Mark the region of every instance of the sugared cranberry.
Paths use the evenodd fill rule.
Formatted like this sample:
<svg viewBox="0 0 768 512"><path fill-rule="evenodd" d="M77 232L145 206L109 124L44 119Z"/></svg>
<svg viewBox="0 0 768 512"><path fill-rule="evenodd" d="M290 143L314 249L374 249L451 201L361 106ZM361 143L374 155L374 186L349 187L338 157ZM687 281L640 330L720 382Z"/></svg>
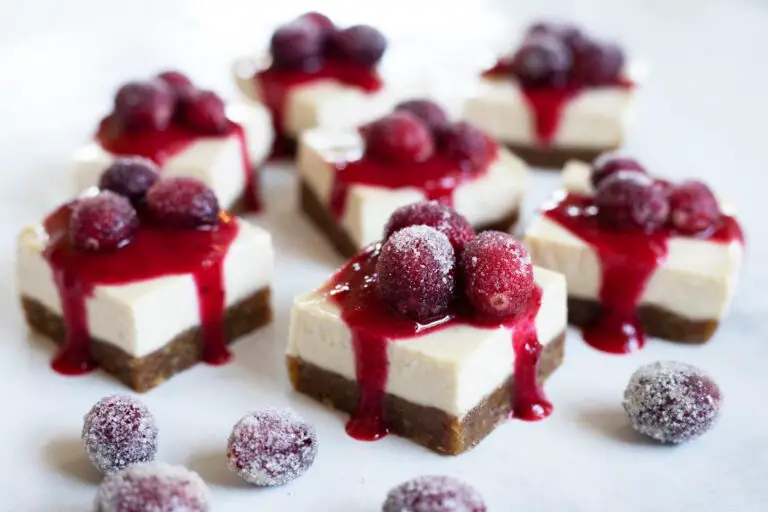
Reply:
<svg viewBox="0 0 768 512"><path fill-rule="evenodd" d="M414 99L399 103L395 108L396 111L400 110L405 111L410 113L422 121L432 132L435 135L441 134L449 123L447 113L436 103L427 99Z"/></svg>
<svg viewBox="0 0 768 512"><path fill-rule="evenodd" d="M317 69L320 65L324 39L323 33L314 22L297 20L279 27L271 37L270 48L274 66L279 69L311 71Z"/></svg>
<svg viewBox="0 0 768 512"><path fill-rule="evenodd" d="M210 226L216 224L219 212L219 207L217 199L213 191L201 181L193 178L179 177L160 180L150 187L146 196L147 209L155 220L168 227L183 228L196 228Z"/></svg>
<svg viewBox="0 0 768 512"><path fill-rule="evenodd" d="M249 483L260 486L274 486L283 485L303 475L313 464L318 450L318 444L314 427L309 424L294 411L290 409L279 410L265 409L244 416L234 427L228 441L227 453L229 468Z"/></svg>
<svg viewBox="0 0 768 512"><path fill-rule="evenodd" d="M479 492L471 486L455 478L446 476L422 476L407 481L394 488L389 492L382 508L382 512L486 512L487 508Z"/></svg>
<svg viewBox="0 0 768 512"><path fill-rule="evenodd" d="M171 90L163 81L155 80L142 82L131 82L124 85L117 92L114 102L114 112L115 118L126 131L163 130L167 128L171 120L174 111L175 99Z"/></svg>
<svg viewBox="0 0 768 512"><path fill-rule="evenodd" d="M608 152L602 154L596 158L592 164L593 169L591 177L592 186L596 188L600 182L609 176L619 171L636 171L645 174L647 173L644 167L636 160L616 152Z"/></svg>
<svg viewBox="0 0 768 512"><path fill-rule="evenodd" d="M709 187L701 181L691 180L671 187L669 198L670 204L670 213L669 218L670 222L675 228L684 233L693 234L701 232L710 228L717 222L721 215L717 200Z"/></svg>
<svg viewBox="0 0 768 512"><path fill-rule="evenodd" d="M224 101L215 93L207 90L198 90L183 98L180 104L180 118L184 124L197 131L214 134L227 132L229 125L229 121L226 114Z"/></svg>
<svg viewBox="0 0 768 512"><path fill-rule="evenodd" d="M528 31L528 35L537 35L544 34L556 37L562 40L568 44L575 39L583 37L582 33L578 26L570 23L560 22L548 22L539 22L531 25Z"/></svg>
<svg viewBox="0 0 768 512"><path fill-rule="evenodd" d="M145 405L139 400L129 396L114 395L103 398L95 404L85 417L81 436L88 456L95 467L102 473L109 473L120 470L130 465L154 460L157 449L157 441L158 431L154 418Z"/></svg>
<svg viewBox="0 0 768 512"><path fill-rule="evenodd" d="M440 144L442 151L450 158L460 163L469 171L479 171L485 168L494 148L494 142L483 132L468 122L461 121L451 125L443 131Z"/></svg>
<svg viewBox="0 0 768 512"><path fill-rule="evenodd" d="M560 87L565 85L572 61L571 51L562 40L557 37L543 33L537 33L528 38L514 56L511 65L511 69L514 75L524 86L537 88Z"/></svg>
<svg viewBox="0 0 768 512"><path fill-rule="evenodd" d="M376 267L381 295L384 300L393 310L418 322L424 323L446 314L454 296L455 290L456 260L454 250L447 236L434 228L422 225L405 227L391 235L382 247Z"/></svg>
<svg viewBox="0 0 768 512"><path fill-rule="evenodd" d="M598 219L603 226L612 229L625 229L640 228L648 232L652 231L665 223L669 212L669 202L664 187L645 174L634 171L619 171L607 177L600 182L595 192L595 203L598 209Z"/></svg>
<svg viewBox="0 0 768 512"><path fill-rule="evenodd" d="M136 234L139 224L137 213L128 199L109 191L103 191L97 195L78 200L74 206L70 218L69 233L72 244L79 249L90 251L100 251L117 249L126 245L132 241Z"/></svg>
<svg viewBox="0 0 768 512"><path fill-rule="evenodd" d="M115 160L101 175L99 185L101 189L110 191L128 198L136 205L142 202L149 187L159 179L159 169L152 161L142 157L122 157Z"/></svg>
<svg viewBox="0 0 768 512"><path fill-rule="evenodd" d="M681 443L699 436L711 428L718 416L721 402L721 394L718 386L709 376L694 366L678 362L668 361L653 363L640 367L632 376L625 391L623 405L635 430L644 435L664 443Z"/></svg>
<svg viewBox="0 0 768 512"><path fill-rule="evenodd" d="M473 239L475 235L475 230L466 218L447 206L436 201L429 201L410 204L396 209L390 217L385 229L384 240L388 239L392 234L406 227L418 225L424 225L434 228L447 236L453 247L456 254L461 254L466 243Z"/></svg>
<svg viewBox="0 0 768 512"><path fill-rule="evenodd" d="M328 51L331 56L367 67L373 67L381 60L387 45L387 41L381 32L373 27L366 25L355 25L342 30L335 31L328 36Z"/></svg>
<svg viewBox="0 0 768 512"><path fill-rule="evenodd" d="M464 280L464 291L471 304L478 312L491 319L513 319L519 317L525 310L528 305L535 286L531 259L522 244L510 235L495 230L481 233L466 245L462 259L462 269Z"/></svg>
<svg viewBox="0 0 768 512"><path fill-rule="evenodd" d="M597 41L585 41L574 47L574 60L572 73L575 80L588 85L601 85L614 83L619 77L624 66L624 54L620 47L611 43L604 43Z"/></svg>
<svg viewBox="0 0 768 512"><path fill-rule="evenodd" d="M334 30L335 26L333 22L326 16L318 12L308 12L296 18L297 20L310 23L314 25L317 29L324 33L328 33Z"/></svg>
<svg viewBox="0 0 768 512"><path fill-rule="evenodd" d="M211 507L208 488L198 474L181 466L174 466L163 463L140 463L126 468L118 472L107 475L100 485L94 506L97 512L209 512Z"/></svg>
<svg viewBox="0 0 768 512"><path fill-rule="evenodd" d="M195 87L192 81L184 74L178 71L170 70L158 74L156 78L166 84L173 92L177 99L186 97L195 91Z"/></svg>
<svg viewBox="0 0 768 512"><path fill-rule="evenodd" d="M372 158L393 163L404 162L421 162L431 157L434 152L434 142L428 129L419 119L407 112L398 111L362 127L361 131L366 141L366 154Z"/></svg>

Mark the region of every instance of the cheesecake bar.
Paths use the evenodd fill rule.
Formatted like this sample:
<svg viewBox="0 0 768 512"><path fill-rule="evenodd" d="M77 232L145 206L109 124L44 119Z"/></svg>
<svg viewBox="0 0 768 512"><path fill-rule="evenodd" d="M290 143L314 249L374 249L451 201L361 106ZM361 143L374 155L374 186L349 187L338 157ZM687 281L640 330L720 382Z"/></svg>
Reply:
<svg viewBox="0 0 768 512"><path fill-rule="evenodd" d="M725 203L718 201L706 185L698 181L675 183L652 178L636 160L610 153L593 163L569 162L563 170L563 189L542 210L527 229L524 241L535 264L564 274L567 280L570 321L584 329L585 340L596 348L615 353L629 352L642 346L645 334L674 341L700 343L709 339L726 313L734 293L743 252L743 236L738 222Z"/></svg>

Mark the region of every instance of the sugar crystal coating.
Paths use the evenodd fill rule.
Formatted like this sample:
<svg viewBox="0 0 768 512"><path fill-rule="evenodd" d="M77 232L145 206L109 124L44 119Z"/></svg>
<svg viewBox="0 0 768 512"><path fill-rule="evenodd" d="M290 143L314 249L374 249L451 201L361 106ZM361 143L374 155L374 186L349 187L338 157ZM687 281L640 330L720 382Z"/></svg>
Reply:
<svg viewBox="0 0 768 512"><path fill-rule="evenodd" d="M665 188L662 183L655 181L645 174L632 170L626 171L622 170L606 177L598 185L595 195L595 204L598 208L597 217L601 224L606 228L619 230L639 228L647 232L655 230L666 222L669 211L669 201Z"/></svg>
<svg viewBox="0 0 768 512"><path fill-rule="evenodd" d="M169 227L180 228L196 228L214 225L217 221L219 212L219 204L214 192L203 182L194 178L184 177L174 177L160 180L150 187L146 196L146 202L148 210L156 221Z"/></svg>
<svg viewBox="0 0 768 512"><path fill-rule="evenodd" d="M366 154L375 159L391 163L410 162L421 162L431 157L434 152L434 143L431 133L422 121L408 112L400 110L379 119L362 127L361 131L366 143Z"/></svg>
<svg viewBox="0 0 768 512"><path fill-rule="evenodd" d="M422 476L407 481L394 488L389 492L382 508L382 512L485 512L487 508L480 494L471 486L455 478L444 476Z"/></svg>
<svg viewBox="0 0 768 512"><path fill-rule="evenodd" d="M399 208L392 213L385 228L384 239L388 239L392 234L406 227L414 225L425 225L433 228L445 234L449 239L457 255L460 253L466 243L473 239L476 233L474 229L466 218L447 206L436 201L428 201L409 204Z"/></svg>
<svg viewBox="0 0 768 512"><path fill-rule="evenodd" d="M128 199L107 190L101 192L95 196L82 198L73 205L69 225L69 234L72 244L79 249L87 251L105 251L117 249L125 246L133 240L138 230L139 224L138 214Z"/></svg>

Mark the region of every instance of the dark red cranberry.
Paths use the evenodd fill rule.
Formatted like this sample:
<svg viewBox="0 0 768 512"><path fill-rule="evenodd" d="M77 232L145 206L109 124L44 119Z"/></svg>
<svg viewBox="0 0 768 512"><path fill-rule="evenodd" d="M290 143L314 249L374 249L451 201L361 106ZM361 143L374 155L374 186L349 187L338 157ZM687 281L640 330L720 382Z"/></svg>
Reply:
<svg viewBox="0 0 768 512"><path fill-rule="evenodd" d="M175 100L171 89L163 82L159 80L140 82L131 82L124 85L117 92L114 102L114 114L116 119L126 131L163 130L167 128L171 120L174 110Z"/></svg>
<svg viewBox="0 0 768 512"><path fill-rule="evenodd" d="M579 27L571 23L557 22L539 22L531 26L528 31L529 36L532 35L539 35L543 34L559 38L569 46L574 41L584 37Z"/></svg>
<svg viewBox="0 0 768 512"><path fill-rule="evenodd" d="M595 197L595 203L598 209L598 219L602 225L610 229L625 229L640 228L648 232L652 231L666 222L669 211L669 202L664 187L645 174L634 171L619 171L601 181L596 190Z"/></svg>
<svg viewBox="0 0 768 512"><path fill-rule="evenodd" d="M115 160L100 176L99 187L103 190L108 190L128 198L136 205L142 203L148 189L159 179L159 169L151 160L141 157L134 156L132 157L122 157Z"/></svg>
<svg viewBox="0 0 768 512"><path fill-rule="evenodd" d="M215 92L204 90L198 90L183 98L180 105L180 118L184 124L197 131L204 133L212 134L225 133L229 128L229 121L226 115L226 109L223 101Z"/></svg>
<svg viewBox="0 0 768 512"><path fill-rule="evenodd" d="M286 484L304 474L314 462L319 447L314 427L308 423L294 411L290 409L279 410L265 409L244 416L234 427L228 441L227 454L229 467L246 481L257 486L277 486Z"/></svg>
<svg viewBox="0 0 768 512"><path fill-rule="evenodd" d="M389 492L382 508L382 512L486 512L487 508L479 492L471 486L455 478L444 476L422 476L407 481L394 488Z"/></svg>
<svg viewBox="0 0 768 512"><path fill-rule="evenodd" d="M399 103L395 108L396 111L400 110L410 113L422 121L431 131L435 135L439 135L449 125L448 117L445 111L436 103L427 99L415 99Z"/></svg>
<svg viewBox="0 0 768 512"><path fill-rule="evenodd" d="M528 38L514 56L511 65L511 71L524 87L543 88L562 87L566 83L572 62L571 51L565 43L557 37L539 32Z"/></svg>
<svg viewBox="0 0 768 512"><path fill-rule="evenodd" d="M97 195L78 200L74 206L70 217L69 234L72 244L79 249L89 251L101 251L117 249L126 245L134 239L139 225L138 214L128 199L109 191L103 191Z"/></svg>
<svg viewBox="0 0 768 512"><path fill-rule="evenodd" d="M308 12L296 18L297 20L310 23L314 25L317 29L324 33L328 33L335 30L335 26L333 22L326 16L318 12Z"/></svg>
<svg viewBox="0 0 768 512"><path fill-rule="evenodd" d="M107 475L100 485L96 499L95 508L97 512L138 512L143 511L170 512L209 512L211 507L208 488L198 474L180 466L174 466L163 463L140 463L128 467L118 472Z"/></svg>
<svg viewBox="0 0 768 512"><path fill-rule="evenodd" d="M648 437L664 443L681 443L699 436L710 429L718 417L721 401L721 395L719 387L709 376L694 366L677 362L667 361L648 364L639 368L632 376L625 391L623 405L635 430Z"/></svg>
<svg viewBox="0 0 768 512"><path fill-rule="evenodd" d="M323 33L315 23L297 20L279 27L271 37L270 48L274 67L280 69L310 71L317 69L320 65L324 39Z"/></svg>
<svg viewBox="0 0 768 512"><path fill-rule="evenodd" d="M444 130L440 142L441 149L447 157L459 162L469 171L481 171L486 167L493 152L495 143L484 133L473 125L464 121L460 121L451 125Z"/></svg>
<svg viewBox="0 0 768 512"><path fill-rule="evenodd" d="M85 444L86 452L93 465L102 473L109 473L120 470L130 465L154 460L157 449L158 430L154 418L144 403L130 396L114 395L100 399L85 416L81 437Z"/></svg>
<svg viewBox="0 0 768 512"><path fill-rule="evenodd" d="M709 187L701 181L691 180L671 187L669 195L670 207L669 219L672 226L684 233L693 234L701 232L713 227L720 218L721 214L717 200Z"/></svg>
<svg viewBox="0 0 768 512"><path fill-rule="evenodd" d="M575 80L587 85L602 85L615 83L620 77L624 64L624 53L620 47L612 43L605 43L597 41L585 41L574 47L574 61L572 73Z"/></svg>
<svg viewBox="0 0 768 512"><path fill-rule="evenodd" d="M462 258L462 274L464 278L464 291L471 304L480 313L489 318L503 320L518 318L527 309L535 286L531 259L523 245L509 234L496 231L487 231L481 233L466 245Z"/></svg>
<svg viewBox="0 0 768 512"><path fill-rule="evenodd" d="M355 25L342 30L335 31L329 35L328 44L328 51L331 56L367 67L373 67L380 61L388 44L382 33L373 27L366 25Z"/></svg>
<svg viewBox="0 0 768 512"><path fill-rule="evenodd" d="M194 92L196 88L191 80L184 74L178 71L170 70L158 74L156 78L166 84L173 92L177 99L187 96Z"/></svg>
<svg viewBox="0 0 768 512"><path fill-rule="evenodd" d="M376 267L381 296L392 309L400 314L419 322L424 323L446 314L454 298L455 288L456 260L454 250L447 236L434 228L422 225L405 227L391 235L383 245Z"/></svg>
<svg viewBox="0 0 768 512"><path fill-rule="evenodd" d="M366 141L366 154L372 158L393 163L404 162L421 162L431 157L434 152L434 142L428 129L421 121L409 113L398 111L362 127L361 131Z"/></svg>
<svg viewBox="0 0 768 512"><path fill-rule="evenodd" d="M638 161L634 159L615 152L609 152L602 154L596 158L592 164L593 169L591 177L592 186L596 188L600 182L609 176L619 171L636 171L647 175L646 170Z"/></svg>
<svg viewBox="0 0 768 512"><path fill-rule="evenodd" d="M177 228L196 228L212 226L217 223L219 211L219 204L213 191L206 185L197 179L185 177L178 177L160 180L150 187L146 196L146 207L154 219L165 226Z"/></svg>
<svg viewBox="0 0 768 512"><path fill-rule="evenodd" d="M385 229L384 240L388 239L392 234L406 227L418 225L425 225L433 228L445 234L451 243L456 254L460 254L463 250L465 244L474 238L476 233L474 229L466 218L447 206L436 201L414 203L398 208L390 217Z"/></svg>

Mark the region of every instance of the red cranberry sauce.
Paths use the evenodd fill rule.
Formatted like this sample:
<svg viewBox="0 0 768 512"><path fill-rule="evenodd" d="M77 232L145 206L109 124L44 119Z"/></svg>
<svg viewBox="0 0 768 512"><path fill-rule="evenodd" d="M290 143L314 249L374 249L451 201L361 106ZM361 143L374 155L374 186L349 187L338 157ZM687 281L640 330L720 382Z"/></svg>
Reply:
<svg viewBox="0 0 768 512"><path fill-rule="evenodd" d="M225 291L223 287L222 269L225 256L238 231L238 225L234 218L222 212L218 224L214 228L203 230L159 228L145 222L141 224L134 240L123 248L106 252L91 252L78 250L70 243L69 224L73 203L61 207L49 216L44 223L49 239L44 255L52 270L61 301L66 329L66 341L52 365L57 372L69 375L86 373L95 366L90 356L90 340L86 303L97 285L122 285L169 275L192 274L196 285L204 343L202 359L211 364L222 364L230 359L223 328L223 316L225 305Z"/></svg>
<svg viewBox="0 0 768 512"><path fill-rule="evenodd" d="M341 308L343 320L351 330L356 369L356 376L360 392L358 404L346 428L350 436L362 440L375 440L389 434L384 404L389 366L387 351L388 344L458 324L470 325L480 328L493 329L502 326L512 331L511 342L515 351L514 384L512 416L531 421L547 417L552 409L539 385L537 375L538 363L542 348L536 336L534 320L541 303L541 292L538 288L528 310L522 317L509 322L493 323L477 318L469 307L457 306L447 315L428 324L421 324L394 312L384 303L378 291L376 267L381 245L376 243L352 259L335 274L328 286L327 293Z"/></svg>
<svg viewBox="0 0 768 512"><path fill-rule="evenodd" d="M373 93L379 91L384 84L375 69L367 66L330 59L326 59L318 70L310 71L276 69L272 66L256 73L253 77L264 103L270 111L276 138L272 153L272 158L291 157L295 151L295 142L285 133L283 122L288 94L295 87L321 80L333 80L347 86L354 86L367 93Z"/></svg>
<svg viewBox="0 0 768 512"><path fill-rule="evenodd" d="M224 138L234 135L240 144L245 182L243 199L245 208L249 211L255 212L261 209L259 190L248 148L244 129L241 125L230 121L228 130L221 134L202 134L178 122L172 122L167 129L160 131L124 131L114 115L109 115L100 122L96 137L100 145L111 154L129 156L134 155L148 158L157 164L161 169L168 160L181 152L191 144L202 138Z"/></svg>
<svg viewBox="0 0 768 512"><path fill-rule="evenodd" d="M693 236L683 234L670 227L663 227L650 233L640 230L610 230L602 228L598 222L593 198L569 193L563 200L543 211L546 216L595 248L601 264L602 274L600 297L602 311L596 322L583 330L585 342L602 351L617 354L629 353L643 346L645 337L637 315L637 308L646 286L656 269L666 260L669 238L673 236ZM739 224L733 217L724 215L713 229L695 236L719 243L727 243L744 240Z"/></svg>

